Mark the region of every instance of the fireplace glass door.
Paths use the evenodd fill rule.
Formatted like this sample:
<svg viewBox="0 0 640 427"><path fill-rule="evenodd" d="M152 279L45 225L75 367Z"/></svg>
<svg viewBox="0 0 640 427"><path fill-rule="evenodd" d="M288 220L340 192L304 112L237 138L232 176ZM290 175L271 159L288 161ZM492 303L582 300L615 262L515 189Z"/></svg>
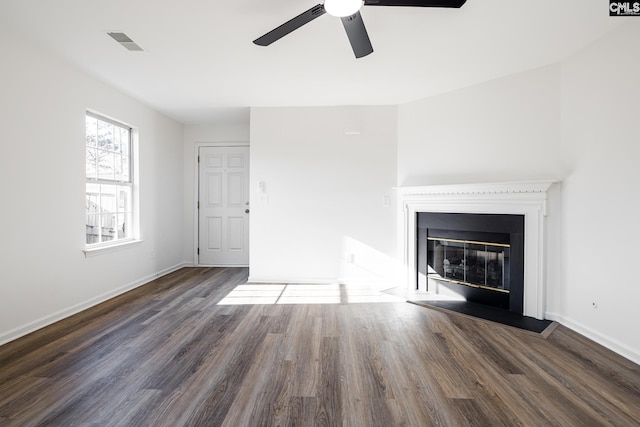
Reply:
<svg viewBox="0 0 640 427"><path fill-rule="evenodd" d="M510 244L484 242L433 237L428 237L427 245L429 278L442 280L465 285L505 292L509 292L508 283L510 248Z"/></svg>

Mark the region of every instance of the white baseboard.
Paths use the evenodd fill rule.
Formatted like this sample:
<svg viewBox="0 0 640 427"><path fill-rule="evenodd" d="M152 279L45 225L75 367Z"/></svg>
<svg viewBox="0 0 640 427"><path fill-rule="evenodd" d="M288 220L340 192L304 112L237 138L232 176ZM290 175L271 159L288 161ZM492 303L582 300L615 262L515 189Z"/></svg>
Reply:
<svg viewBox="0 0 640 427"><path fill-rule="evenodd" d="M545 319L556 321L561 324L607 348L637 364L640 364L640 352L616 340L604 336L592 329L557 313L547 312Z"/></svg>
<svg viewBox="0 0 640 427"><path fill-rule="evenodd" d="M179 264L172 266L129 283L121 287L102 294L83 302L74 305L70 307L40 318L21 326L0 334L0 345L2 345L59 321L71 316L96 305L148 283L158 278L173 272L186 266L184 262Z"/></svg>
<svg viewBox="0 0 640 427"><path fill-rule="evenodd" d="M207 268L212 267L227 268L225 267L234 268L247 268L250 266L246 264L231 265L227 264L200 264L196 265L192 264L192 266L197 267Z"/></svg>

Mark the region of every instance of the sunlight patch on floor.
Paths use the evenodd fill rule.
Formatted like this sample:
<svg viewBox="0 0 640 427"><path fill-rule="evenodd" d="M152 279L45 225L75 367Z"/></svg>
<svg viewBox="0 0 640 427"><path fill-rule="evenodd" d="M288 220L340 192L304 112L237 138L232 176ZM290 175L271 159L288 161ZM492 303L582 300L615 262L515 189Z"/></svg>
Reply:
<svg viewBox="0 0 640 427"><path fill-rule="evenodd" d="M406 302L404 298L382 292L379 288L364 285L336 284L244 284L236 287L220 301L218 305L244 305L277 304L339 304L362 303L375 303Z"/></svg>

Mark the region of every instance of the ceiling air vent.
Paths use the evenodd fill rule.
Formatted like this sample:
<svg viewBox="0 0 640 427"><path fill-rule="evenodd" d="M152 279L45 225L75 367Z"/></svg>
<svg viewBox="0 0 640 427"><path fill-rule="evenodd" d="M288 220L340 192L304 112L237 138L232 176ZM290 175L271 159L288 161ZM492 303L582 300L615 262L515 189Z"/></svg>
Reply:
<svg viewBox="0 0 640 427"><path fill-rule="evenodd" d="M118 32L108 32L107 34L115 40L120 44L130 51L143 51L143 49L139 46L131 39L124 33Z"/></svg>

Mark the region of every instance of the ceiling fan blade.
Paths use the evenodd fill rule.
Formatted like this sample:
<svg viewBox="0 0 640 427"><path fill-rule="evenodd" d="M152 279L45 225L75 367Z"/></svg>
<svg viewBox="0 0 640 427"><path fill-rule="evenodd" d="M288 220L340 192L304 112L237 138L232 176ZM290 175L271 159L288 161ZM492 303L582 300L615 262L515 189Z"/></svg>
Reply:
<svg viewBox="0 0 640 427"><path fill-rule="evenodd" d="M254 44L262 46L267 46L299 28L326 13L323 4L318 4L276 28L253 41Z"/></svg>
<svg viewBox="0 0 640 427"><path fill-rule="evenodd" d="M347 34L356 58L361 58L373 52L373 48L360 13L356 12L355 14L350 16L341 18L342 22Z"/></svg>
<svg viewBox="0 0 640 427"><path fill-rule="evenodd" d="M460 8L467 0L364 0L364 5L371 6L398 6L421 7L431 7L454 8Z"/></svg>

